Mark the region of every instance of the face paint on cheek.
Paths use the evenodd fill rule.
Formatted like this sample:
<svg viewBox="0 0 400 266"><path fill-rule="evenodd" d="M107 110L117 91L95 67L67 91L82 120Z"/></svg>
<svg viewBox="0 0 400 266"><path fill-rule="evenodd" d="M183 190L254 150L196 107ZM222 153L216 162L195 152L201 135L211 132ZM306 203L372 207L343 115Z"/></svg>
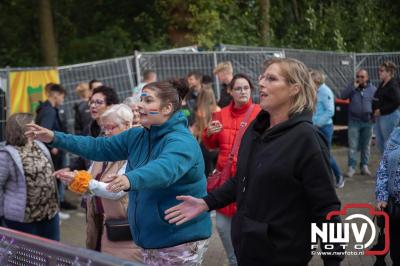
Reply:
<svg viewBox="0 0 400 266"><path fill-rule="evenodd" d="M161 114L157 111L159 110L154 109L150 109L148 112L148 114L153 115Z"/></svg>

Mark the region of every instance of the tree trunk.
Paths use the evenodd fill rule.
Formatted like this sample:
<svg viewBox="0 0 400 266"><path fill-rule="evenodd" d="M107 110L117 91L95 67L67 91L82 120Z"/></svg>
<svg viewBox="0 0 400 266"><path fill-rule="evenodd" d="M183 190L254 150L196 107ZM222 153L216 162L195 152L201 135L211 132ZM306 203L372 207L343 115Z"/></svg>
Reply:
<svg viewBox="0 0 400 266"><path fill-rule="evenodd" d="M297 0L292 0L292 7L294 16L296 23L299 23L300 21L300 15L299 8Z"/></svg>
<svg viewBox="0 0 400 266"><path fill-rule="evenodd" d="M269 14L270 6L270 0L259 0L260 13L261 21L262 21L260 26L261 34L261 44L262 46L266 46L269 44L270 40L269 32L270 30L270 18Z"/></svg>
<svg viewBox="0 0 400 266"><path fill-rule="evenodd" d="M58 56L57 45L53 25L53 21L51 5L51 0L39 0L39 17L40 39L41 49L43 64L47 66L58 66Z"/></svg>

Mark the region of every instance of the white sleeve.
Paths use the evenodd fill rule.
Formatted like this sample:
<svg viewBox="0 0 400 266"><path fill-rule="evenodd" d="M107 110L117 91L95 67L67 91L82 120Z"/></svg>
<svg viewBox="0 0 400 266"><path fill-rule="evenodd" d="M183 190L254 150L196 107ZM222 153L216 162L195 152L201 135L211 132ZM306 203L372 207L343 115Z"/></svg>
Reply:
<svg viewBox="0 0 400 266"><path fill-rule="evenodd" d="M107 190L106 188L108 184L108 183L103 182L92 179L89 183L89 189L91 193L99 197L103 197L104 198L113 200L117 200L126 195L127 193L128 192L121 191L117 193L114 193Z"/></svg>
<svg viewBox="0 0 400 266"><path fill-rule="evenodd" d="M125 163L120 169L117 173L117 175L124 175L126 171L127 163L126 161Z"/></svg>

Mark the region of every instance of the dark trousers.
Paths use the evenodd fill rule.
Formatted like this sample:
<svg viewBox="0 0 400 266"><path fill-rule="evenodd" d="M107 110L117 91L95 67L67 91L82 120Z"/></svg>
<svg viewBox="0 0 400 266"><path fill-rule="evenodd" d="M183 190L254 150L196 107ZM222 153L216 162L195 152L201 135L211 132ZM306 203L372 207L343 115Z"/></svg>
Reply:
<svg viewBox="0 0 400 266"><path fill-rule="evenodd" d="M218 155L218 151L211 151L207 150L203 144L204 143L200 143L200 145L204 161L205 165L205 174L207 178L213 171L215 169Z"/></svg>
<svg viewBox="0 0 400 266"><path fill-rule="evenodd" d="M40 221L29 223L23 223L5 219L4 220L6 227L15 230L27 233L46 238L57 241L60 241L60 230L59 217L58 212L51 220L45 219Z"/></svg>

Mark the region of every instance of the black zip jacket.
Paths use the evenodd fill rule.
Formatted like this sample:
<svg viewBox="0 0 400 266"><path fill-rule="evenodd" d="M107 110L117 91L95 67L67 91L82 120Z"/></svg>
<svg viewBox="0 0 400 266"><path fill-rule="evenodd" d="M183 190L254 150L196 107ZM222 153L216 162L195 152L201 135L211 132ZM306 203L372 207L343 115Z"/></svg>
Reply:
<svg viewBox="0 0 400 266"><path fill-rule="evenodd" d="M75 125L74 123L75 134L79 135L83 135L84 133L85 127L91 123L92 119L90 113L89 105L88 105L87 101L81 101L77 103L76 103L73 108L75 113Z"/></svg>
<svg viewBox="0 0 400 266"><path fill-rule="evenodd" d="M40 104L36 110L37 114L35 121L35 123L41 126L51 130L56 131L66 132L66 125L62 122L59 110L58 108L52 106L50 102L47 100ZM55 170L58 170L65 167L65 156L66 156L64 151L60 150L58 154L55 155L51 153L51 158L52 156L53 163ZM46 144L49 150L51 150L50 145Z"/></svg>
<svg viewBox="0 0 400 266"><path fill-rule="evenodd" d="M383 82L380 84L377 90L374 95L373 104L373 110L380 109L381 116L382 115L386 115L391 113L398 109L400 105L400 89L395 79L393 78L384 86L383 87Z"/></svg>
<svg viewBox="0 0 400 266"><path fill-rule="evenodd" d="M294 115L288 120L269 129L269 113L262 111L248 128L242 140L238 156L237 174L218 189L213 191L204 199L210 209L217 209L236 201L238 210L232 220L231 231L233 244L239 265L305 265L311 260L311 222L325 222L326 214L333 210L340 210L340 203L333 185L333 178L329 163L329 152L324 138L312 124L311 120L312 114L307 112L300 114ZM343 257L339 256L323 257L327 265L339 265ZM335 217L334 222L339 222L341 217ZM343 251L336 245L335 251Z"/></svg>
<svg viewBox="0 0 400 266"><path fill-rule="evenodd" d="M228 88L228 85L224 84L221 84L220 97L220 98L217 104L221 108L225 107L230 104L231 100L232 100L232 96L227 92Z"/></svg>

